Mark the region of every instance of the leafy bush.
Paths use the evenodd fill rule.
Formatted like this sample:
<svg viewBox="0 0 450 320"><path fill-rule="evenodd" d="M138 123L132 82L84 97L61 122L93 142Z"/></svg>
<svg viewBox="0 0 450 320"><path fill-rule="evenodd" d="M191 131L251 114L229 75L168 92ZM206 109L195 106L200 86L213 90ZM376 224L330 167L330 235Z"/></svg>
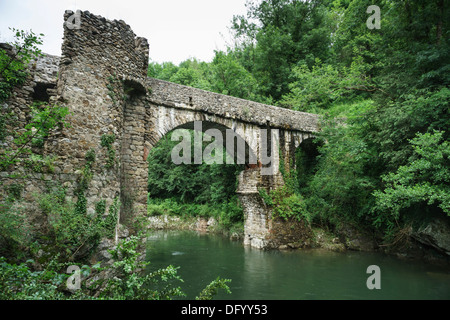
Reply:
<svg viewBox="0 0 450 320"><path fill-rule="evenodd" d="M450 146L449 142L443 140L443 132L435 131L433 133L417 134L415 138L410 140L414 153L411 157L408 164L400 167L394 172L387 174L382 177L385 186L383 190L377 190L373 193L377 201L373 211L378 213L374 223L379 226L384 224L387 225L387 230L390 231L399 225L399 221L403 219L402 214L407 215L406 211L414 207L421 207L424 215L430 214L437 209L445 215L450 216L450 167L449 159L450 155ZM425 208L420 204L426 204Z"/></svg>
<svg viewBox="0 0 450 320"><path fill-rule="evenodd" d="M133 235L130 239L120 242L115 249L109 251L115 261L111 268L114 275L114 277L106 280L106 286L100 293L99 298L104 299L104 298L118 300L161 300L184 295L179 287L172 287L172 281L182 281L177 274L177 268L171 266L148 273L144 272L150 263L139 259L141 254L137 249L139 244L140 238ZM159 285L161 282L165 284L162 288Z"/></svg>
<svg viewBox="0 0 450 320"><path fill-rule="evenodd" d="M289 220L293 219L304 222L309 223L311 222L311 216L307 210L305 202L301 195L295 193L286 185L272 190L268 193L263 189L259 189L259 192L264 201L266 205L272 207L273 213L273 218L280 218L284 220Z"/></svg>
<svg viewBox="0 0 450 320"><path fill-rule="evenodd" d="M4 256L13 259L20 258L25 254L21 251L31 242L31 232L32 228L27 218L27 212L26 207L20 205L19 201L8 201L0 202L0 256Z"/></svg>
<svg viewBox="0 0 450 320"><path fill-rule="evenodd" d="M50 262L43 271L34 271L31 266L33 262L32 260L17 265L7 263L5 258L0 257L0 300L58 300L65 299L64 293L58 289L65 283L64 281L68 275L58 273L56 270L58 265L55 261Z"/></svg>
<svg viewBox="0 0 450 320"><path fill-rule="evenodd" d="M97 212L94 216L78 212L76 204L66 201L65 196L65 190L60 187L55 187L49 193L37 195L35 197L38 204L43 213L47 218L49 230L48 234L41 235L45 240L48 249L54 253L59 253L62 259L79 259L86 258L97 246L101 238L106 237L113 238L117 222L119 203L117 198L109 208L109 214L105 217ZM99 206L97 203L97 209L100 210Z"/></svg>
<svg viewBox="0 0 450 320"><path fill-rule="evenodd" d="M115 261L112 265L103 268L98 264L92 267L80 266L81 273L80 275L82 282L79 289L74 291L67 290L66 286L69 275L65 273L67 264L59 263L57 257L51 260L40 270L35 270L33 266L34 261L30 260L19 264L10 264L4 257L0 257L0 300L65 300L69 299L130 300L165 300L185 296L180 287L173 284L177 282L184 282L177 274L178 268L171 266L153 271L148 268L150 263L141 259L141 254L138 249L139 243L143 239L134 236L120 242L117 247L109 251ZM219 289L223 289L230 293L227 283L232 280L218 278L202 290L197 299L209 300L217 293ZM103 277L99 276L103 271Z"/></svg>
<svg viewBox="0 0 450 320"><path fill-rule="evenodd" d="M349 67L344 66L340 67L328 64L323 64L320 59L316 59L314 64L310 69L305 62L293 68L292 73L295 80L289 84L290 92L284 96L280 103L294 110L321 113L335 103L354 98L361 94L360 92L375 90L368 79L361 76L361 61L356 61Z"/></svg>
<svg viewBox="0 0 450 320"><path fill-rule="evenodd" d="M203 289L200 293L195 299L196 300L211 300L215 294L217 294L219 289L224 289L229 295L231 292L227 284L228 283L232 281L229 279L221 279L219 276L218 278L214 280Z"/></svg>

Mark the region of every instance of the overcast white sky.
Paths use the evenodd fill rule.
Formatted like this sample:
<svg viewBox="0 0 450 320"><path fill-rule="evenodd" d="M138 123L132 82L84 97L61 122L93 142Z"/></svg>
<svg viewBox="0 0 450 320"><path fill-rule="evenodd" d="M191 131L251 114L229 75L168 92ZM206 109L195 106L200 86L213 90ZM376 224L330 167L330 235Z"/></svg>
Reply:
<svg viewBox="0 0 450 320"><path fill-rule="evenodd" d="M41 48L44 52L55 55L60 55L63 32L63 15L65 10L87 10L94 14L102 16L110 20L121 19L130 25L136 35L147 38L150 45L150 60L158 62L172 61L176 64L189 58L194 57L203 61L210 61L214 54L214 50L223 50L229 38L229 29L233 15L245 13L245 0L100 0L0 0L0 42L12 41L12 34L8 27L12 27L44 34L44 43Z"/></svg>

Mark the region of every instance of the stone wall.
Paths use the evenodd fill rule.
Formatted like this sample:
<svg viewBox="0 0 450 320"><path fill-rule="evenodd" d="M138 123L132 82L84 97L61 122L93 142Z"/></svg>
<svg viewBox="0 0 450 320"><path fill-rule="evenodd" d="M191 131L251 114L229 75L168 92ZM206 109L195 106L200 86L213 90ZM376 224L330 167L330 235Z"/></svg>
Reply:
<svg viewBox="0 0 450 320"><path fill-rule="evenodd" d="M25 131L24 127L28 123L32 116L30 106L35 102L52 100L56 94L55 90L60 57L48 55L46 55L36 60L32 60L29 65L29 75L22 87L15 87L12 92L10 99L0 106L0 110L1 114L12 114L10 121L6 122L5 131L19 134ZM45 169L40 172L28 172L21 163L21 165L11 166L8 171L0 172L0 182L3 186L0 192L0 200L7 196L3 192L13 185L19 186L22 195L26 201L33 202L33 193L38 193L45 189L48 183L60 178L64 174L57 165L53 173ZM14 151L15 146L12 142L16 138L12 135L7 135L0 144L2 151L11 147ZM10 56L14 56L15 52L12 46L5 44L1 44L0 48L6 51ZM42 155L46 155L45 148L30 148L35 154ZM26 176L26 179L16 179L13 177L23 177Z"/></svg>
<svg viewBox="0 0 450 320"><path fill-rule="evenodd" d="M271 243L270 231L271 227L271 217L272 213L270 209L266 207L262 199L258 193L239 193L239 199L244 211L244 245L256 248L263 249L270 247Z"/></svg>
<svg viewBox="0 0 450 320"><path fill-rule="evenodd" d="M80 28L70 28L64 23L64 37L61 57L45 55L30 63L29 71L30 75L23 86L15 89L11 97L2 107L2 111L13 113L14 128L7 128L20 132L31 118L29 105L38 100L66 106L69 110L67 120L69 127L54 130L41 149L34 148L33 152L38 154L56 156L53 172L25 172L22 165L0 173L1 183L7 186L19 183L23 185L23 195L27 201L33 201L33 194L46 191L50 183L63 185L66 189L68 200L77 201L74 192L81 177L87 151L95 150L96 160L92 168L93 176L86 194L88 213L93 213L96 202L102 199L106 200L106 205L110 206L116 197L122 197L127 189L125 178L129 172L129 161L145 168L145 163L142 159L142 150L139 150L139 156L132 159L126 157L134 145L143 144L144 138L143 132L145 117L144 104L136 102L137 97L145 95L142 90L147 71L149 46L146 39L137 37L128 25L122 21L110 21L85 11L80 13ZM111 147L115 151L114 166L108 166L108 150L100 144L103 135L115 136L115 140ZM67 21L74 13L66 10L63 20ZM140 180L142 192L146 192L146 181ZM27 178L19 180L10 178L17 174ZM13 137L6 137L5 144L11 145ZM7 44L1 47L12 50ZM141 163L135 162L140 157Z"/></svg>

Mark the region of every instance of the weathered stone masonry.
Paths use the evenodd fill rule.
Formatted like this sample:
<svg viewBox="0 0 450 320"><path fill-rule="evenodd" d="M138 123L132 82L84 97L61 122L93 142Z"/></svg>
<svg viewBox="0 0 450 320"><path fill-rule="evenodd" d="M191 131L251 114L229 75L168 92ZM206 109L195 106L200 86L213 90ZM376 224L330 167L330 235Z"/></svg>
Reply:
<svg viewBox="0 0 450 320"><path fill-rule="evenodd" d="M78 176L77 170L84 165L86 152L90 149L96 150L98 160L87 198L90 211L98 200L105 199L110 206L116 196L122 200L121 222L146 211L147 191L147 158L149 150L167 133L177 128L193 128L194 121L202 121L203 129L216 128L222 131L232 129L244 140L248 148L260 159L261 129L268 129L272 144L273 175L261 175L261 167L257 165L244 170L239 177L238 193L246 215L245 234L245 244L260 248L270 246L274 236L270 231L272 227L271 214L259 197L258 188L272 189L284 182L278 169L280 160L284 160L287 168L293 163L295 150L303 140L310 138L318 129L318 115L294 111L205 91L147 77L149 46L147 40L136 36L124 21L110 21L85 11L80 15L80 28L65 27L61 58L47 56L36 63L40 66L46 66L45 70L32 70L32 77L50 77L31 83L30 90L18 94L29 98L13 97L14 103L24 105L29 102L38 82L51 84L48 91L52 93L50 100L67 106L70 111L69 121L72 126L54 133L46 143L44 152L58 154L55 173L47 178L59 181L73 194ZM106 150L100 144L102 135L114 135L116 139L111 147L117 152L114 166L105 168L104 164L108 156ZM68 10L64 15L65 22L74 13Z"/></svg>

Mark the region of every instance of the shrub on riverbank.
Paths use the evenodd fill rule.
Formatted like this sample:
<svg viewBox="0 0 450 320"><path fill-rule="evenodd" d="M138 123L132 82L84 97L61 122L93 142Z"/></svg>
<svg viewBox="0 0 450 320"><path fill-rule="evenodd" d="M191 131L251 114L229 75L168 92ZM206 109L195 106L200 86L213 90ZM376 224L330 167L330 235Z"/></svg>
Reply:
<svg viewBox="0 0 450 320"><path fill-rule="evenodd" d="M158 198L148 198L147 212L149 216L158 216L163 215L176 216L185 219L201 217L206 219L213 218L218 222L218 229L229 232L240 232L243 228L243 210L240 206L237 199L235 198L228 202L211 204L183 203L173 198L162 199Z"/></svg>
<svg viewBox="0 0 450 320"><path fill-rule="evenodd" d="M121 241L114 249L109 250L114 262L102 268L99 263L91 267L81 264L72 275L66 272L68 263L60 263L55 259L40 267L32 260L17 264L9 263L4 257L0 257L0 300L169 300L175 297L185 296L180 286L173 284L177 282L183 282L177 273L177 267L170 266L156 270L146 270L150 263L141 259L141 251L137 249L141 240L138 236L133 236L128 239ZM232 280L217 278L210 283L199 295L200 299L211 299L221 288L230 293L227 283ZM69 286L74 284L72 277L80 278L79 287Z"/></svg>

